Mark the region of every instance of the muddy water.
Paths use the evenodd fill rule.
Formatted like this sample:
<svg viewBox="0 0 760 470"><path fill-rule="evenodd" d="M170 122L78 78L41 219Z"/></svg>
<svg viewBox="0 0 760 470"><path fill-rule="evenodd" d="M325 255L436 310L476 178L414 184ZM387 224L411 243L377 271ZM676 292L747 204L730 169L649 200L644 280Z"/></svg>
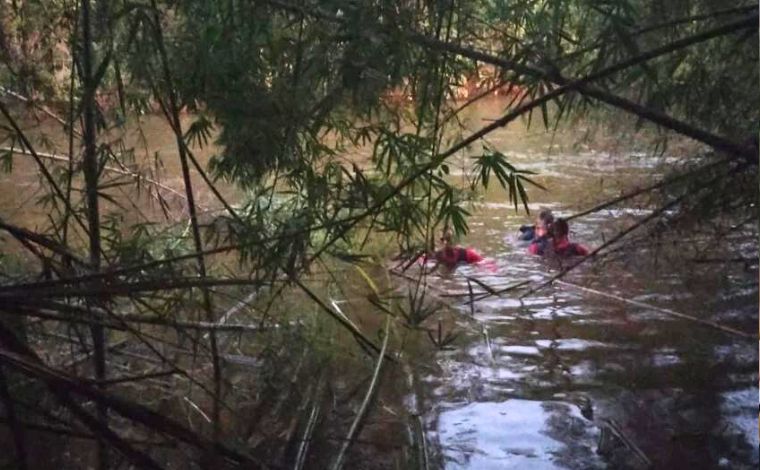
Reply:
<svg viewBox="0 0 760 470"><path fill-rule="evenodd" d="M115 127L98 135L101 141L111 143L114 152L118 154L121 164L108 160L100 178L101 186L111 187L102 191L122 206L118 208L103 197L100 202L102 213L116 212L127 215L127 223L148 219L167 222L184 222L187 216L181 168L174 135L163 117L158 115L147 115L123 127ZM41 178L39 169L30 155L14 154L11 172L0 171L0 212L4 220L32 229L41 229L50 223L48 216L52 208L38 203L45 194L40 184ZM68 152L68 140L59 123L51 119L39 121L29 118L21 128L54 176L59 176L67 164L65 160ZM198 212L202 214L220 207L214 196L192 166L190 170ZM242 198L244 193L222 180L215 184L226 199L234 200ZM192 149L195 156L203 166L219 150L212 145ZM83 183L80 179L74 179L72 197L74 206L79 204ZM133 178L124 172L146 178L137 190ZM183 127L187 128L193 121L193 116L183 116ZM158 193L166 204L166 211L162 210L156 195ZM62 176L58 183L65 193L65 184ZM76 165L81 161L81 155L75 155ZM146 180L154 181L160 184L160 189ZM5 141L0 147L9 147L11 142Z"/></svg>
<svg viewBox="0 0 760 470"><path fill-rule="evenodd" d="M667 249L684 251L678 262L655 262L651 247L639 244L617 259L579 269L565 278L566 284L548 287L520 301L515 294L481 300L472 311L468 305L458 306L458 319L450 331L460 334L448 350L436 352L432 364L418 369L420 383L414 400L423 415L433 466L450 469L646 468L647 460L657 468L758 468L758 350L756 342L667 315L655 307L671 309L754 333L757 327L757 270L740 264L724 269L688 261L688 246L679 243ZM524 135L512 135L507 129L491 138L492 145L510 155L516 166L537 171L550 192L532 192L531 209L549 208L562 217L662 175L674 160L621 151L605 152L527 144ZM463 241L494 260L495 267L460 267L456 272L427 280L444 291L467 292L467 275L497 287L528 279L538 283L557 271L558 265L526 254L526 247L514 239L518 228L529 219L509 206L503 193L491 189L470 220L472 232ZM571 225L571 237L593 249L652 208L641 201L577 219ZM745 256L757 256L757 230L750 225L735 233L729 248ZM643 302L656 308L628 304L611 296ZM717 246L713 256L724 252Z"/></svg>
<svg viewBox="0 0 760 470"><path fill-rule="evenodd" d="M447 299L454 309L445 326L458 335L447 350L438 351L423 337L414 347L424 351L424 363L415 363L416 391L402 400L422 416L431 467L457 469L644 468L646 458L658 468L758 468L757 389L757 346L753 342L666 315L657 309L631 305L609 296L630 299L716 321L749 332L757 331L757 270L738 264L725 269L687 262L654 263L650 247L639 245L617 260L578 269L566 278L567 284L552 286L521 300L512 295L482 300L472 308ZM490 135L488 144L506 154L517 167L538 172L537 180L551 189L547 192L530 190L531 210L549 208L559 215L568 215L663 175L678 159L672 156L655 158L634 150L635 143L611 140L602 148L571 145L578 133L549 135L538 128L532 131L516 125ZM473 209L470 234L463 241L494 260L493 269L466 267L431 280L441 291L466 292L468 275L496 287L524 280L539 282L558 270L555 264L527 255L525 246L514 240L519 225L530 222L523 212L515 213L503 192L491 188ZM31 229L46 222L44 211L36 212L37 170L29 163L18 163L13 175L2 175L1 185L18 189L0 196L0 213ZM572 238L591 247L597 246L652 209L644 200L577 219L571 225ZM147 118L142 126L149 144L137 161L145 166L154 152L175 156L173 137L159 118ZM748 227L735 233L730 252L757 255L757 231ZM468 115L470 127L475 128L497 115L501 102L490 102L473 109ZM182 189L177 159L165 159L165 166L156 172L162 182L178 190ZM213 198L196 177L200 206L213 206ZM222 188L233 203L242 195L230 188ZM138 145L143 138L132 128L127 138ZM468 160L462 157L451 166L467 170ZM141 210L159 211L146 200ZM213 149L207 149L198 155L204 162ZM683 250L683 243L665 249ZM577 288L588 287L604 295Z"/></svg>

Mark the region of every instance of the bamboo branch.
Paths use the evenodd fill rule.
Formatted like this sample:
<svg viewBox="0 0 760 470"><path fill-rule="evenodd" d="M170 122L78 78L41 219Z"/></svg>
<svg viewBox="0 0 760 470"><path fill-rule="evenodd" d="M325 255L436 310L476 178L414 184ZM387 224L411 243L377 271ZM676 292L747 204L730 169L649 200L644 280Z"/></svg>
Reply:
<svg viewBox="0 0 760 470"><path fill-rule="evenodd" d="M291 277L291 281L294 283L324 311L338 322L342 326L352 334L359 344L363 347L367 347L376 353L380 353L380 349L370 340L351 322L343 314L338 314L327 306L318 296L295 277ZM393 357L388 359L393 361Z"/></svg>
<svg viewBox="0 0 760 470"><path fill-rule="evenodd" d="M259 286L266 285L271 281L265 281L241 279L219 279L206 277L205 279L199 278L184 278L162 279L134 282L106 283L97 286L55 287L37 286L42 283L0 286L0 302L11 301L15 295L26 296L23 292L32 293L38 297L64 297L68 296L83 297L126 296L140 292L152 292L164 290L183 289L194 287L203 288L233 286Z"/></svg>
<svg viewBox="0 0 760 470"><path fill-rule="evenodd" d="M177 374L178 370L170 369L172 370L152 372L136 375L132 375L112 378L104 381L92 380L88 380L88 382L100 385L109 385L129 383L171 376Z"/></svg>
<svg viewBox="0 0 760 470"><path fill-rule="evenodd" d="M658 182L646 187L637 189L580 212L570 215L564 219L568 221L588 215L637 196L668 186L708 170L733 161L735 159L729 158L724 158L699 167L693 170L689 171L667 178L663 179Z"/></svg>
<svg viewBox="0 0 760 470"><path fill-rule="evenodd" d="M586 84L656 57L700 42L748 28L757 28L757 13L742 20L713 29L652 50L609 67L583 78L575 80L565 78L556 73L502 58L471 48L447 42L418 33L405 33L410 41L439 51L452 53L518 73L551 81L561 86L544 96L556 97L572 89L633 114L666 128L706 144L713 148L751 160L756 159L757 149L735 143L729 140L675 119L665 114L648 109L630 101L600 89L590 87ZM265 0L270 4L288 11L294 11L334 23L344 23L344 19L317 9L309 9L277 0Z"/></svg>
<svg viewBox="0 0 760 470"><path fill-rule="evenodd" d="M743 14L749 13L758 9L758 5L748 5L741 7L737 7L721 10L717 10L706 14L694 15L658 23L643 27L630 33L631 38L661 29L684 24L692 24L697 21L713 20L720 16ZM597 49L605 42L601 40L586 48L578 50L557 58L554 60L565 60Z"/></svg>
<svg viewBox="0 0 760 470"><path fill-rule="evenodd" d="M197 216L191 179L188 164L188 149L185 144L179 114L179 108L164 42L163 29L160 21L158 8L155 0L151 0L151 7L153 11L153 24L156 42L156 47L161 64L168 98L168 108L164 104L160 96L156 96L165 111L174 131L179 153L182 173L186 193L200 279L205 279L207 274L203 252L203 246ZM214 380L214 397L212 409L212 418L213 436L214 442L218 440L221 432L220 415L220 405L222 374L217 342L216 334L212 329L209 333ZM211 297L207 288L202 287L203 303L207 322L215 322ZM224 201L219 193L213 188L217 197ZM225 206L230 210L229 206L225 202Z"/></svg>
<svg viewBox="0 0 760 470"><path fill-rule="evenodd" d="M16 425L24 429L37 432L42 432L70 438L92 440L97 440L98 437L91 433L82 432L77 430L62 426L56 426L45 424L34 423L17 420ZM136 445L155 447L173 448L177 446L172 443L155 442L144 440L128 439L124 439L125 442ZM9 420L0 418L0 423L10 427L12 426Z"/></svg>
<svg viewBox="0 0 760 470"><path fill-rule="evenodd" d="M101 170L108 172L128 176L134 179L138 182L143 181L152 185L159 189L161 189L171 193L174 195L186 200L186 196L180 192L155 180L142 175L140 173L106 165ZM72 159L47 153L37 152L37 156L44 159L66 163L70 163ZM16 149L8 147L0 147L0 152L13 152L14 154L26 156L31 156L31 154L26 152L24 149Z"/></svg>
<svg viewBox="0 0 760 470"><path fill-rule="evenodd" d="M17 238L30 241L51 251L65 258L76 262L82 266L86 266L87 263L74 254L69 251L68 248L49 238L47 236L36 233L24 228L9 224L0 219L0 230L5 230Z"/></svg>
<svg viewBox="0 0 760 470"><path fill-rule="evenodd" d="M74 100L77 57L77 39L79 28L79 0L74 0L74 24L69 36L69 49L71 53L70 72L69 76L68 105L69 116L68 123L68 163L66 177L66 191L65 196L67 201L71 201L72 186L74 175L74 139L76 130L74 126L75 118L75 105ZM69 224L69 220L72 215L67 205L62 224L63 225L61 238L64 245L68 244ZM64 122L64 129L67 127Z"/></svg>
<svg viewBox="0 0 760 470"><path fill-rule="evenodd" d="M644 107L603 90L587 86L590 82L595 81L636 65L689 46L741 30L757 26L757 14L752 16L672 43L646 52L642 54L611 66L580 79L573 80L565 78L556 73L552 73L497 57L469 48L440 41L420 35L413 35L412 39L416 42L441 51L449 52L520 73L550 80L561 86L530 103L526 108L531 109L570 90L574 90L619 108L664 127L706 144L713 148L748 159L756 158L757 153L755 149L735 143L727 139L702 130L664 114Z"/></svg>
<svg viewBox="0 0 760 470"><path fill-rule="evenodd" d="M641 449L624 433L619 425L613 419L605 419L604 423L609 430L630 450L635 454L645 466L646 469L650 469L654 466L651 461Z"/></svg>
<svg viewBox="0 0 760 470"><path fill-rule="evenodd" d="M71 128L78 137L82 136L80 132L73 130L73 122L70 124L65 120L50 110L49 108L5 87L0 86L0 93L13 98L19 101L32 106L41 111L48 116L61 124L66 128ZM69 101L74 102L71 98ZM72 66L72 74L74 73Z"/></svg>
<svg viewBox="0 0 760 470"><path fill-rule="evenodd" d="M69 393L74 394L104 405L121 416L155 431L177 439L199 449L213 451L232 460L248 466L247 468L260 468L261 464L255 460L223 445L222 443L209 441L175 421L134 402L130 402L88 385L44 365L36 354L18 341L14 334L0 324L0 341L6 349L0 349L0 361L18 370L28 376L42 381L61 400L62 404L74 412L80 408L69 397ZM99 422L82 416L77 416L96 433L103 433L113 445L128 456L141 468L160 468L149 460L142 460L132 452L127 444L106 427L101 427Z"/></svg>
<svg viewBox="0 0 760 470"><path fill-rule="evenodd" d="M82 74L83 94L82 101L84 128L82 139L84 147L83 161L82 165L84 174L89 243L89 259L92 271L99 272L101 264L101 242L98 186L99 174L99 165L97 151L97 132L95 120L95 95L98 84L93 74L93 63L94 59L92 29L90 18L90 0L81 0L82 52ZM91 330L93 341L93 365L96 379L102 383L106 378L106 368L105 331L102 326L92 325ZM101 470L107 470L109 463L108 451L105 438L98 440L98 465ZM108 409L100 403L97 407L98 425L108 432ZM159 467L147 457L137 455L149 466ZM87 420L89 415L81 413L83 419ZM101 389L105 391L105 385L100 385ZM94 281L94 286L98 285L99 281ZM109 433L105 432L104 437Z"/></svg>
<svg viewBox="0 0 760 470"><path fill-rule="evenodd" d="M388 344L390 334L391 316L386 317L386 323L384 331L384 337L382 346L369 387L355 419L352 424L347 435L346 439L343 443L334 463L331 467L332 470L342 470L346 454L355 439L357 432L365 417L370 403L374 397L378 383Z"/></svg>
<svg viewBox="0 0 760 470"><path fill-rule="evenodd" d="M85 233L89 233L88 227L84 223L78 216L71 206L70 202L66 196L59 187L52 175L45 166L40 156L34 149L30 142L15 120L11 115L8 109L2 101L0 101L0 111L9 123L25 148L32 156L35 160L39 169L45 179L66 208L73 216Z"/></svg>
<svg viewBox="0 0 760 470"><path fill-rule="evenodd" d="M311 411L297 452L296 459L292 470L300 470L304 467L309 448L321 410L322 395L325 381L324 379L324 375L320 376L320 377L313 396L313 402Z"/></svg>

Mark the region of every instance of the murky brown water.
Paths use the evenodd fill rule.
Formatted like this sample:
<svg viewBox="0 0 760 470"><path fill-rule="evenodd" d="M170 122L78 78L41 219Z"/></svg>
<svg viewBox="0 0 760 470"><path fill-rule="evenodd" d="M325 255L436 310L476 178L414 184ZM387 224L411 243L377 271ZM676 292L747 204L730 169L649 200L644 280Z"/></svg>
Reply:
<svg viewBox="0 0 760 470"><path fill-rule="evenodd" d="M757 389L757 343L649 309L632 305L564 284L547 288L521 301L515 295L481 300L471 314L469 306L461 305L455 331L460 334L450 350L436 353L433 363L419 369L421 391L418 396L437 467L455 469L643 468L643 462L630 447L600 444L601 435L613 427L633 443L658 468L756 468L758 464ZM690 262L654 264L649 246L632 247L621 259L579 268L564 279L569 283L725 324L753 334L757 326L757 270L740 264L726 270ZM491 137L492 144L511 157L516 167L537 170L550 192L532 191L531 209L547 208L564 217L662 175L673 160L620 151L608 154L559 148L548 153L543 147L526 145L522 136L505 131ZM454 274L427 280L447 291L467 292L467 275L497 287L529 279L539 281L556 272L557 265L526 254L526 246L515 240L518 226L529 220L509 207L502 192L490 190L470 221L472 231L463 242L495 260L497 268L460 267ZM648 214L651 207L629 203L572 221L571 233L574 240L595 248L637 217ZM757 255L757 231L754 223L737 232L723 247L714 247L713 256L728 252ZM683 242L666 249L688 251L689 243Z"/></svg>
<svg viewBox="0 0 760 470"><path fill-rule="evenodd" d="M421 334L413 345L416 392L400 398L397 406L413 407L421 414L432 468L458 469L640 468L642 462L629 447L599 444L611 426L636 445L657 468L758 468L758 350L754 341L742 339L649 309L587 292L566 284L549 287L522 301L511 295L479 301L474 308L445 299L455 310L439 313L447 329L459 334L448 350L439 351ZM757 270L738 264L725 270L686 262L653 264L650 248L640 245L616 260L579 269L566 278L567 282L726 324L751 333L757 326ZM537 179L551 189L547 192L531 190L531 209L547 208L565 216L661 176L675 158L653 158L612 146L609 153L559 144L574 140L574 135L557 135L554 141L540 129L528 132L519 126L494 133L489 139L490 145L506 153L517 167L539 172ZM463 292L468 288L465 275L497 287L528 279L539 281L556 271L556 265L528 255L525 246L514 240L518 226L529 221L523 213L515 214L502 192L492 188L474 209L470 224L472 231L464 241L495 261L495 270L464 266L454 273L430 280L441 290ZM17 188L0 194L0 215L28 227L45 223L45 211L34 208L38 175L33 165L20 162L12 175L0 175L0 186ZM597 246L652 208L643 203L606 210L572 222L572 237L590 247ZM174 139L159 118L147 118L143 126L149 145L148 153L174 154ZM757 256L756 226L737 231L728 251ZM474 109L470 116L472 128L482 125L481 118L496 117L500 103L496 100ZM178 162L169 159L160 173L165 184L181 190ZM213 197L196 177L200 205L213 207ZM242 194L231 188L222 188L233 203ZM158 209L145 200L140 207L156 216ZM205 162L212 150L207 149L198 155ZM435 316L424 326L434 328ZM129 137L134 142L141 140L135 133Z"/></svg>

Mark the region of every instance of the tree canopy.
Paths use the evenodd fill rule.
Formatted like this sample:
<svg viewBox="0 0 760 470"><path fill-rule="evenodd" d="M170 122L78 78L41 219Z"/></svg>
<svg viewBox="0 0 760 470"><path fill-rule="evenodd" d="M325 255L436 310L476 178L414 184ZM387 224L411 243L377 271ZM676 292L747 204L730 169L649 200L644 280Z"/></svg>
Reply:
<svg viewBox="0 0 760 470"><path fill-rule="evenodd" d="M7 240L0 253L0 341L0 391L8 420L20 419L8 389L46 390L37 411L44 423L72 418L97 439L101 469L108 467L110 449L140 467L161 468L166 462L155 447L136 444L124 429L141 429L140 438L157 434L200 452L248 465L263 464L243 450L244 442L222 440L230 392L221 362L223 313L235 305L224 293L269 292L261 322L285 310L282 292L300 291L374 359L378 375L389 341L367 335L336 307L327 305L308 279L322 262L358 263L371 255L367 239L385 237L408 255L428 248L443 227L467 234L470 201L488 184L502 185L514 210L528 210L530 192L544 190L531 172L511 164L508 153L487 143L490 132L522 119L549 131L581 120L618 123L617 132L652 131L651 151L665 151L670 140L688 140L692 155L660 183L622 197L656 192L661 209L643 223L655 222L676 206L679 214L667 220L693 224L717 216L739 221L756 216L758 132L758 4L699 0L434 0L19 0L0 4L0 59L3 169L11 173L20 158L35 162L47 218L36 227L24 227L0 213L0 229ZM119 338L118 331L204 396L210 429L189 429L169 409L108 384L109 353ZM72 375L62 364L44 362L39 352L51 341L28 325L35 318L58 322L45 333L66 334L92 361L91 380ZM128 129L144 115L160 114L177 141L171 150L157 153L127 141ZM466 107L497 93L509 97L502 117L471 133L460 119ZM196 354L191 362L167 356L159 338L145 324L174 328L176 343ZM169 188L154 170L169 160L180 161L182 188ZM472 155L466 186L451 181L452 159ZM364 270L357 268L374 291L374 306L387 314L390 304ZM131 199L135 193L156 201L157 213L142 214ZM199 187L214 194L213 211L203 213L196 199ZM412 325L425 316L415 300L402 316ZM34 119L57 123L54 132L29 132ZM15 460L25 467L23 434L17 431ZM237 188L241 197L232 200L222 186ZM214 151L207 167L196 154ZM182 217L169 217L179 199ZM97 404L94 412L83 406L85 399ZM208 368L195 374L195 360Z"/></svg>

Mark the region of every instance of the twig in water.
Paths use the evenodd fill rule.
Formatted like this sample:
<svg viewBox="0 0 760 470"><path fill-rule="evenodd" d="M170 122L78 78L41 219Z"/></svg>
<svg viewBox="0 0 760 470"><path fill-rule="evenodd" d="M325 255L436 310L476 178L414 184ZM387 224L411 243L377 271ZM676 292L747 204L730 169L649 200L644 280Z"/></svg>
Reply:
<svg viewBox="0 0 760 470"><path fill-rule="evenodd" d="M617 438L631 451L645 464L646 468L652 468L652 462L646 455L622 430L617 422L611 419L604 419L604 429L608 430Z"/></svg>
<svg viewBox="0 0 760 470"><path fill-rule="evenodd" d="M429 466L429 461L426 438L424 428L424 423L423 423L420 415L416 415L415 418L417 437L420 444L419 449L421 456L422 470L428 470Z"/></svg>
<svg viewBox="0 0 760 470"><path fill-rule="evenodd" d="M488 332L488 329L485 323L483 325L482 323L483 334L485 339L485 343L489 352L492 361L495 359L490 339Z"/></svg>
<svg viewBox="0 0 760 470"><path fill-rule="evenodd" d="M186 201L186 196L180 192L160 182L142 175L138 172L123 168L117 168L105 165L100 169L103 171L130 177L139 182L144 182L152 185L159 189L167 191L180 198ZM36 154L38 158L65 163L71 162L70 158L37 151ZM28 156L34 156L23 148L16 149L8 147L0 147L0 152L12 152L17 155Z"/></svg>
<svg viewBox="0 0 760 470"><path fill-rule="evenodd" d="M208 423L212 423L212 420L200 407L187 397L186 396L182 398L186 403L205 419Z"/></svg>

